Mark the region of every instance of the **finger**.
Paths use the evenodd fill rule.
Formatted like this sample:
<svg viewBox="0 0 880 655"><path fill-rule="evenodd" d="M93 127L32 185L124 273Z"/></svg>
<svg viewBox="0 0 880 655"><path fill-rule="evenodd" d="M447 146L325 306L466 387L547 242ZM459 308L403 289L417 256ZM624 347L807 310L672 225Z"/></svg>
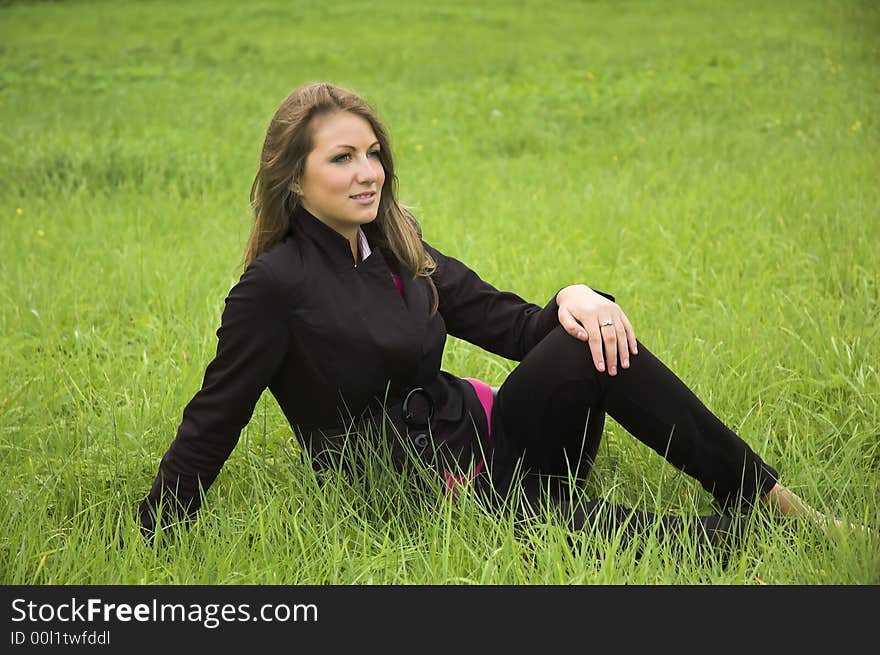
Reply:
<svg viewBox="0 0 880 655"><path fill-rule="evenodd" d="M605 369L605 359L603 353L602 336L598 323L593 323L588 333L588 341L595 368L602 373Z"/></svg>
<svg viewBox="0 0 880 655"><path fill-rule="evenodd" d="M608 373L613 376L617 374L617 350L617 334L614 325L602 325L603 320L600 320L602 338L605 348L605 356Z"/></svg>
<svg viewBox="0 0 880 655"><path fill-rule="evenodd" d="M559 315L559 319L560 323L569 335L582 341L587 340L587 334L584 328L573 316L568 310L560 310Z"/></svg>
<svg viewBox="0 0 880 655"><path fill-rule="evenodd" d="M621 320L617 320L614 325L617 341L617 353L621 368L625 369L629 367L629 358L628 343L625 328Z"/></svg>
<svg viewBox="0 0 880 655"><path fill-rule="evenodd" d="M621 319L623 323L630 352L634 355L638 355L637 341L634 332L634 330L627 316L621 311Z"/></svg>

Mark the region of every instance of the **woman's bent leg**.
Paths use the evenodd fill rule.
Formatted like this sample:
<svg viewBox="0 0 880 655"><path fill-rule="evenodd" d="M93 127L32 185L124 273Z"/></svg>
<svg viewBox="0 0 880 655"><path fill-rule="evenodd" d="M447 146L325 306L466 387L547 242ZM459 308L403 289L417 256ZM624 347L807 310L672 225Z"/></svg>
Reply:
<svg viewBox="0 0 880 655"><path fill-rule="evenodd" d="M619 369L616 377L595 371L587 344L574 339L559 326L544 338L514 370L499 390L492 412L492 438L505 457L522 460L523 470L552 475L564 475L581 464L580 471L586 473L579 457L594 458L601 434L601 416L605 411L637 438L678 468L696 479L725 508L742 503L748 504L774 487L778 475L744 441L712 414L684 383L640 343L638 355L631 356L629 369Z"/></svg>
<svg viewBox="0 0 880 655"><path fill-rule="evenodd" d="M605 423L605 410L598 394L583 386L581 367L568 360L556 356L556 348L546 339L508 377L497 393L492 411L492 436L495 464L492 477L496 487L503 495L511 482L515 464L522 473L540 474L545 481L558 486L569 479L586 479L598 451Z"/></svg>

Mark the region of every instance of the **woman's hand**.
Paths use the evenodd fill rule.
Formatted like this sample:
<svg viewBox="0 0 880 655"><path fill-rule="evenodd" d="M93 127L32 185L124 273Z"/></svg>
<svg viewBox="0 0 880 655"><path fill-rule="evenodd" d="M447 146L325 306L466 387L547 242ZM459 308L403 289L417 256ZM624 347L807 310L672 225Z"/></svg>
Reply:
<svg viewBox="0 0 880 655"><path fill-rule="evenodd" d="M637 355L637 343L631 323L617 304L583 285L574 285L566 287L557 293L556 300L559 307L558 315L560 323L570 335L582 341L588 342L596 369L601 372L605 370L607 361L608 373L613 376L617 374L618 359L622 368L629 368L629 354Z"/></svg>

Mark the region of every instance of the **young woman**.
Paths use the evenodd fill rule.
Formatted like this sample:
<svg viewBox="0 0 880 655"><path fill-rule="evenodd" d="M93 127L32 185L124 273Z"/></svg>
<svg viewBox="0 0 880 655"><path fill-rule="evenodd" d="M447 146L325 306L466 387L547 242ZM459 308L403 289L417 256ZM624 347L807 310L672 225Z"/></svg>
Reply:
<svg viewBox="0 0 880 655"><path fill-rule="evenodd" d="M491 497L504 499L521 483L531 507L546 500L563 505L575 528L644 530L655 524L652 514L610 505L600 499L566 508L565 481L585 476L597 451L606 413L678 468L695 478L717 499L723 513L699 518L697 538L712 541L729 528L728 511L764 500L783 514L816 514L779 483L777 472L707 409L695 395L636 338L631 323L613 297L578 283L561 289L542 307L492 287L464 264L423 242L416 220L398 203L393 160L386 132L373 110L356 94L331 84L302 85L286 98L270 122L251 196L256 220L245 251L245 272L226 298L215 357L206 370L202 387L186 407L176 437L161 461L155 482L139 509L143 530L151 535L161 514L163 522L195 516L205 493L231 453L263 390L268 386L315 466L331 465L355 446L388 449L396 469L418 460L438 473L453 492L470 483ZM479 380L459 378L439 369L447 333L520 363L497 391ZM683 528L683 520L665 516L656 524L671 532Z"/></svg>

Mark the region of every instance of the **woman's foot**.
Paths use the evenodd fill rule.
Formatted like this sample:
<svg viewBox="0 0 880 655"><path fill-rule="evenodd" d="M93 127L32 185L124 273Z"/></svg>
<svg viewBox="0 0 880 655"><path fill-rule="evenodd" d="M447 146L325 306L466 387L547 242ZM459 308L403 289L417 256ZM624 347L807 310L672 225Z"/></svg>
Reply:
<svg viewBox="0 0 880 655"><path fill-rule="evenodd" d="M851 523L847 524L838 516L827 516L811 507L794 493L777 483L762 499L769 503L775 512L781 515L813 520L830 538L835 539L839 537L843 530L861 531L875 535L878 532L865 526Z"/></svg>

